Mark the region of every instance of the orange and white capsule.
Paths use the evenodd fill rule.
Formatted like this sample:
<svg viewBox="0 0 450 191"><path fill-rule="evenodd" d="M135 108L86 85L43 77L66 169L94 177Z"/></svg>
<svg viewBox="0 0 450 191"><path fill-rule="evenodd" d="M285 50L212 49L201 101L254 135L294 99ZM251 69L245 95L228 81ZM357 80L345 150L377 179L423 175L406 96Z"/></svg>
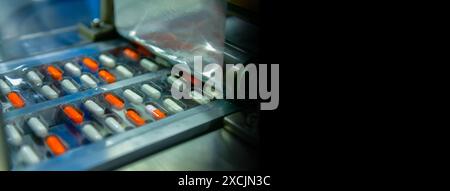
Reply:
<svg viewBox="0 0 450 191"><path fill-rule="evenodd" d="M165 113L158 109L154 106L150 104L149 104L145 106L146 111L151 114L152 114L152 115L155 120L159 120L164 118L166 117Z"/></svg>
<svg viewBox="0 0 450 191"><path fill-rule="evenodd" d="M133 73L125 67L120 65L119 64L116 68L116 70L119 74L125 78L129 78L133 77Z"/></svg>
<svg viewBox="0 0 450 191"><path fill-rule="evenodd" d="M105 120L106 125L113 131L116 133L120 133L125 131L125 130L122 125L122 124L117 121L114 117L107 117Z"/></svg>
<svg viewBox="0 0 450 191"><path fill-rule="evenodd" d="M0 91L2 94L6 94L10 92L11 90L11 88L9 86L4 80L0 79Z"/></svg>
<svg viewBox="0 0 450 191"><path fill-rule="evenodd" d="M141 104L143 102L143 98L138 94L133 91L134 90L126 89L123 93L124 97L131 102L135 104Z"/></svg>
<svg viewBox="0 0 450 191"><path fill-rule="evenodd" d="M176 78L176 77L171 75L167 78L167 82L171 85L171 88L175 88L176 90L183 91L186 87L187 89L186 80L185 82L184 78Z"/></svg>
<svg viewBox="0 0 450 191"><path fill-rule="evenodd" d="M69 73L74 76L80 76L81 74L81 69L76 65L71 62L69 62L64 65L64 69Z"/></svg>
<svg viewBox="0 0 450 191"><path fill-rule="evenodd" d="M170 66L169 62L162 58L158 56L156 57L155 58L155 62L156 62L161 65L168 67L170 67Z"/></svg>
<svg viewBox="0 0 450 191"><path fill-rule="evenodd" d="M48 85L45 85L41 87L41 91L40 92L48 99L55 99L59 97L59 94L52 88Z"/></svg>
<svg viewBox="0 0 450 191"><path fill-rule="evenodd" d="M65 153L67 149L66 148L63 143L58 137L54 135L49 135L45 140L46 144L52 153L56 156L58 156Z"/></svg>
<svg viewBox="0 0 450 191"><path fill-rule="evenodd" d="M82 128L81 130L85 136L86 136L89 141L95 142L103 139L103 137L97 130L93 125L89 124L85 124Z"/></svg>
<svg viewBox="0 0 450 191"><path fill-rule="evenodd" d="M116 96L110 93L106 93L105 95L104 93L104 97L107 102L115 108L118 109L123 109L124 105L124 101Z"/></svg>
<svg viewBox="0 0 450 191"><path fill-rule="evenodd" d="M28 71L26 75L27 79L32 83L37 86L43 85L41 84L43 83L41 77L36 73L38 72L32 71Z"/></svg>
<svg viewBox="0 0 450 191"><path fill-rule="evenodd" d="M144 58L144 60L143 58L140 62L140 65L145 69L149 71L154 72L158 70L159 68L159 66L153 62L149 60Z"/></svg>
<svg viewBox="0 0 450 191"><path fill-rule="evenodd" d="M97 83L93 78L86 74L82 74L80 78L83 85L89 87L89 88L93 88L97 87Z"/></svg>
<svg viewBox="0 0 450 191"><path fill-rule="evenodd" d="M70 93L74 93L78 92L78 89L71 80L67 79L65 79L61 81L61 85L66 92Z"/></svg>
<svg viewBox="0 0 450 191"><path fill-rule="evenodd" d="M62 80L63 74L63 72L61 70L54 66L48 66L47 69L48 74L55 80Z"/></svg>
<svg viewBox="0 0 450 191"><path fill-rule="evenodd" d="M126 48L123 50L123 54L127 57L135 61L139 60L140 56L139 57L138 53L133 50L129 48Z"/></svg>
<svg viewBox="0 0 450 191"><path fill-rule="evenodd" d="M32 118L28 119L27 124L31 129L34 133L35 135L41 138L43 138L47 136L48 134L48 130L46 125L37 117L30 117Z"/></svg>
<svg viewBox="0 0 450 191"><path fill-rule="evenodd" d="M101 54L99 57L100 62L105 66L111 68L113 68L116 64L115 60L112 58L104 54Z"/></svg>
<svg viewBox="0 0 450 191"><path fill-rule="evenodd" d="M7 124L5 127L5 131L7 139L7 142L15 146L18 146L22 144L23 140L21 133L17 130L15 126L11 124Z"/></svg>
<svg viewBox="0 0 450 191"><path fill-rule="evenodd" d="M27 165L31 165L36 164L40 162L40 160L38 156L30 146L26 145L22 146L21 146L18 152L19 160L21 161Z"/></svg>
<svg viewBox="0 0 450 191"><path fill-rule="evenodd" d="M88 100L84 102L84 105L87 109L88 110L92 113L98 116L103 116L105 114L105 110L95 102L91 100Z"/></svg>
<svg viewBox="0 0 450 191"><path fill-rule="evenodd" d="M25 102L22 97L21 97L19 93L12 91L7 94L7 97L9 101L13 106L15 108L20 108L24 106L25 106Z"/></svg>
<svg viewBox="0 0 450 191"><path fill-rule="evenodd" d="M151 86L148 84L143 84L141 87L141 91L148 95L149 96L155 99L159 99L161 96L161 92L155 88Z"/></svg>
<svg viewBox="0 0 450 191"><path fill-rule="evenodd" d="M114 83L116 80L115 76L106 70L100 70L98 73L99 77L103 79L105 82L110 83Z"/></svg>
<svg viewBox="0 0 450 191"><path fill-rule="evenodd" d="M86 57L82 59L82 61L83 65L87 67L90 71L94 72L98 72L97 71L99 67L98 63L94 60L90 58Z"/></svg>
<svg viewBox="0 0 450 191"><path fill-rule="evenodd" d="M145 120L135 111L133 109L129 109L126 111L126 115L129 121L130 121L137 126L141 126L145 124Z"/></svg>
<svg viewBox="0 0 450 191"><path fill-rule="evenodd" d="M164 99L163 103L165 107L166 107L169 112L176 113L183 111L184 109L176 103L176 102L169 98L165 98L167 99Z"/></svg>
<svg viewBox="0 0 450 191"><path fill-rule="evenodd" d="M64 114L73 122L76 124L81 124L83 121L83 113L77 109L76 110L73 106L67 105L69 106L65 106L63 109Z"/></svg>

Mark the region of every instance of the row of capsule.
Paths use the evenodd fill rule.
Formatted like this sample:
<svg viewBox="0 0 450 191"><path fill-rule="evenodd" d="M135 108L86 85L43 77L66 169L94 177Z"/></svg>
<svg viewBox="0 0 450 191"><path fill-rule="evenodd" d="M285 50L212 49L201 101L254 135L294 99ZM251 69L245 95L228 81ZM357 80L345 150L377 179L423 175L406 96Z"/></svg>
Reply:
<svg viewBox="0 0 450 191"><path fill-rule="evenodd" d="M125 88L122 94L128 102L138 105L144 104L145 111L152 116L153 120L160 120L167 116L166 111L174 114L182 111L185 109L170 97L164 98L162 103L165 109L153 103L144 103L143 98L140 94L135 92L132 88ZM55 135L49 135L47 125L38 117L31 117L25 121L34 134L38 137L44 139L45 144L51 153L56 156L63 154L68 148L62 139ZM70 120L75 126L79 126L83 135L91 142L102 140L103 136L92 123L84 123L84 113L78 108L70 104L66 104L60 107L66 118ZM105 115L105 108L96 103L96 99L88 99L83 101L83 105L91 114L99 119L107 127L114 133L120 133L125 131L125 127L120 122L120 117L109 115ZM40 159L30 146L22 144L22 134L11 124L6 125L6 133L9 143L15 146L20 146L18 154L21 161L28 165L38 163ZM118 111L123 111L128 121L129 121L137 127L144 125L146 121L139 112L131 108L125 108L125 101L114 93L109 92L103 94L103 100L107 102L110 106ZM140 86L141 91L150 97L157 100L161 98L161 91L149 84L145 83ZM191 92L193 100L199 104L204 104L209 103L210 99L196 91ZM166 80L171 84L175 81L172 75Z"/></svg>
<svg viewBox="0 0 450 191"><path fill-rule="evenodd" d="M25 74L26 79L34 85L40 87L40 92L48 99L55 99L59 97L58 91L52 86L47 84L43 84L43 76L38 70L30 70ZM68 78L63 78L63 71L58 66L50 65L45 68L46 73L55 81L59 81L64 91L70 94L75 93L79 91L79 86L72 80ZM72 62L68 62L63 65L64 70L74 77L79 77L83 85L88 88L93 88L97 87L98 81L96 78L88 73L82 73L81 68ZM93 59L85 56L81 61L85 67L89 69L92 73L98 72L98 76L105 82L109 84L116 82L116 76L106 69L99 69L99 64ZM12 91L8 84L4 80L0 79L0 92L5 95L14 108L20 108L25 106L25 101L18 91ZM116 64L115 59L105 54L100 54L99 59L103 66L110 68L114 68L124 78L130 78L135 75L127 67ZM153 62L143 57L139 62L140 66L148 71L153 72L158 70L159 66ZM129 48L125 48L123 54L130 59L136 61L140 58L139 54Z"/></svg>

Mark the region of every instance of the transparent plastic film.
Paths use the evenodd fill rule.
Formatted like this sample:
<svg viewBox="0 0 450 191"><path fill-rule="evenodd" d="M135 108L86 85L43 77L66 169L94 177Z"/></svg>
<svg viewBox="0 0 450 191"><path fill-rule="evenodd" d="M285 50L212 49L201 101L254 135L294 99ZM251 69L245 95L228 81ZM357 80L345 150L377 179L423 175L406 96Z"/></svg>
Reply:
<svg viewBox="0 0 450 191"><path fill-rule="evenodd" d="M225 18L226 2L223 0L134 0L123 1L115 0L115 22L118 32L123 36L144 46L157 56L172 64L185 64L192 68L194 64L194 56L202 56L202 60L203 66L213 63L223 65L224 36ZM210 77L206 75L212 71L204 71L203 76Z"/></svg>

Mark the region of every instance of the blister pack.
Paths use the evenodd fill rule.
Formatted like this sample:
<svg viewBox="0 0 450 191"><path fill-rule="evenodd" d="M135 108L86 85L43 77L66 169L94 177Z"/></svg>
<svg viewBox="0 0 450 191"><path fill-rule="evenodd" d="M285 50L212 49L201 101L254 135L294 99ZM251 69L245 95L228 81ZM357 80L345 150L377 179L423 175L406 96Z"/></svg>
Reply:
<svg viewBox="0 0 450 191"><path fill-rule="evenodd" d="M38 164L53 158L65 155L69 151L84 147L93 143L103 141L115 135L143 127L160 120L201 105L210 103L212 99L195 89L191 89L192 100L177 100L171 96L170 88L176 81L184 84L188 82L170 74L170 64L161 59L155 58L152 53L146 51L135 45L124 43L120 46L101 51L85 52L76 56L46 63L43 58L41 63L20 65L11 70L0 74L2 124L8 147L11 169L21 169Z"/></svg>

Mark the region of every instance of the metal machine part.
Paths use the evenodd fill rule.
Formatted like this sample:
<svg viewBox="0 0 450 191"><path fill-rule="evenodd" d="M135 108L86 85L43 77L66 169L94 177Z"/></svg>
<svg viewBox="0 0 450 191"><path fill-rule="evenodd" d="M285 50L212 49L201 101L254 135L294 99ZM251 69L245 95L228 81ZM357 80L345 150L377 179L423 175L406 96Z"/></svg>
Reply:
<svg viewBox="0 0 450 191"><path fill-rule="evenodd" d="M111 0L101 0L100 9L100 18L96 18L91 21L90 26L83 23L79 23L78 25L78 29L80 33L81 34L92 41L95 41L109 39L119 36L118 35L115 30L114 23L114 8L113 1Z"/></svg>

